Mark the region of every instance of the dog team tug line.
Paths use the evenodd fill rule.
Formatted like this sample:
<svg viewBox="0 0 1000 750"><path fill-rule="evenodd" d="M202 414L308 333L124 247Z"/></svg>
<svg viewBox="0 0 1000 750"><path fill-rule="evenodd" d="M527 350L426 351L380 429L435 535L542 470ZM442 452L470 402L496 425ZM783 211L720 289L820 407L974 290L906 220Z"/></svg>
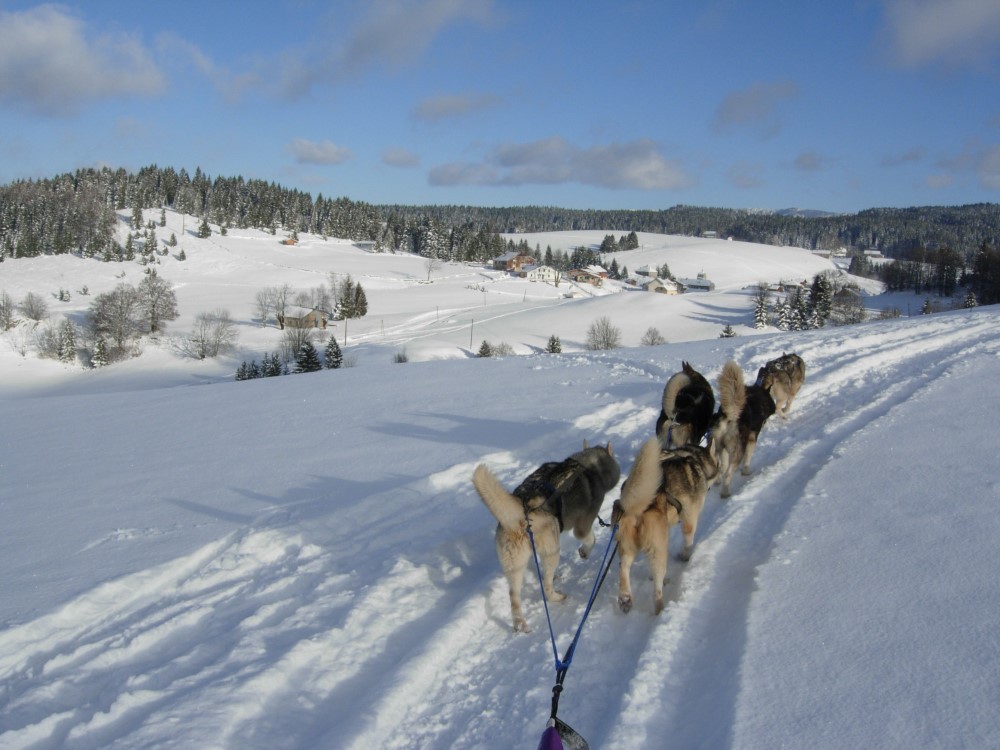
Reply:
<svg viewBox="0 0 1000 750"><path fill-rule="evenodd" d="M680 523L685 545L677 557L684 562L691 558L698 521L709 487L721 478L721 497L729 498L732 475L738 465L747 476L759 433L769 417L776 412L784 419L805 378L805 362L793 352L767 362L759 371L755 384L745 386L741 367L734 361L725 362L718 380L719 409L710 383L687 362L666 383L654 436L642 445L613 508L610 525L597 517L607 493L617 486L622 474L610 444L590 448L585 440L582 450L561 461L541 464L510 493L484 464L477 465L472 480L477 493L497 521L495 540L499 563L508 583L513 631L530 632L521 607L521 586L530 561L534 559L555 662L556 682L553 688L550 718L538 746L539 750L588 750L587 741L556 716L564 681L585 623L616 554L620 551L618 606L626 614L632 607L630 569L641 552L648 557L653 574L654 615L664 609L663 586L666 579L670 528ZM554 589L554 578L559 559L561 533L569 527L582 543L578 550L582 559L588 559L596 542L593 527L595 520L612 529L588 602L571 643L560 660L547 602L561 602L567 597Z"/></svg>

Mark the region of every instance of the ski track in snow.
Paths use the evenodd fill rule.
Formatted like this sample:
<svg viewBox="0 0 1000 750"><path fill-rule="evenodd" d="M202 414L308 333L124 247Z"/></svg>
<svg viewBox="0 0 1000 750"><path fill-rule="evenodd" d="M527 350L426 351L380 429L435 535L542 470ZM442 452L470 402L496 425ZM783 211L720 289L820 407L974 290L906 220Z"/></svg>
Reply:
<svg viewBox="0 0 1000 750"><path fill-rule="evenodd" d="M338 570L328 552L283 529L278 517L226 537L182 559L104 584L44 617L0 633L0 746L43 748L143 747L181 716L202 717L170 728L177 747L413 748L534 746L547 717L555 670L536 579L529 575L524 588L525 613L534 633L510 635L509 603L489 532L449 530L430 553L398 553L368 585L350 570ZM762 432L751 478L737 475L730 501L711 490L698 528L696 553L688 564L669 559L666 610L653 618L651 586L643 562L634 577L636 605L628 616L616 611L616 563L599 595L568 674L559 714L588 738L592 747L638 747L668 735L675 746L726 746L734 720L740 681L732 676L727 694L718 694L719 674L739 675L747 621L730 613L748 610L755 573L809 482L839 447L968 355L989 325L988 319L958 331L951 327L855 328L795 349L807 362L807 378L786 422L774 416ZM674 362L638 368L609 356L603 403L565 427L567 434L605 434L613 441L625 477L638 447L652 432L662 389ZM608 529L597 529L598 543L590 560L579 560L573 536L564 534L557 586L571 598L550 608L561 657L580 618L609 536ZM386 495L407 492L431 510L459 498L477 505L469 480L473 461L383 490ZM551 431L510 452L482 455L508 487L551 453ZM749 383L772 352L767 341L731 342ZM397 511L378 520L391 533L403 533L409 514ZM685 727L684 715L718 715L716 727ZM837 406L841 394L865 407L845 413ZM648 383L648 400L639 400L635 379ZM145 532L125 528L99 543ZM719 367L703 372L714 384ZM559 364L571 375L571 357ZM681 546L675 529L670 550ZM616 493L605 501L605 519Z"/></svg>

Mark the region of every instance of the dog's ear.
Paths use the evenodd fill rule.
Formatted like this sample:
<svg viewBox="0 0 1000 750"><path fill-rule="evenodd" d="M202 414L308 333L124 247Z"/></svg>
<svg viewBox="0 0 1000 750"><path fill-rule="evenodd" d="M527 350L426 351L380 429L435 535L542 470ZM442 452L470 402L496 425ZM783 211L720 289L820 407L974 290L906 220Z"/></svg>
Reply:
<svg viewBox="0 0 1000 750"><path fill-rule="evenodd" d="M614 455L611 442L609 441L606 446L606 450L608 454L608 455L613 457Z"/></svg>

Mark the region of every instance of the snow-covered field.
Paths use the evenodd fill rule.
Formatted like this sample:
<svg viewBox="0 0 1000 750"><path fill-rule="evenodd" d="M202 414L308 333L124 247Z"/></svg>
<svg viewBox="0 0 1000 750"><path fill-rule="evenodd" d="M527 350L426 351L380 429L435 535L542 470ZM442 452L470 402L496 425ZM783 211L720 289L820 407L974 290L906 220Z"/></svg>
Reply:
<svg viewBox="0 0 1000 750"><path fill-rule="evenodd" d="M760 364L786 350L805 357L809 375L786 423L775 417L764 429L751 478L736 477L729 501L711 489L691 562L670 561L666 610L653 617L651 583L637 570L634 609L626 616L617 611L614 574L601 590L568 674L559 713L597 748L1000 747L1000 651L996 634L1000 549L996 378L1000 369L999 310L989 307L809 332L752 332L746 283L815 273L829 263L800 250L647 235L625 263L667 262L678 277L705 271L721 288L716 294L672 298L628 292L564 301L543 285L503 279L481 269L446 265L427 278L419 258L368 255L340 243L309 238L285 250L270 236L231 233L209 249L186 236L188 261L165 260L158 273L176 284L181 316L140 358L93 372L0 350L0 748L534 748L545 725L554 675L552 652L536 582L524 585L530 635L510 633L508 597L493 548L493 521L470 486L472 468L485 460L510 487L542 461L561 459L588 441L611 441L625 473L655 423L664 382L687 359L714 382L726 359L736 359L751 380ZM346 332L354 368L232 383L238 361L275 349L280 332L252 321L253 293L265 285L315 286L331 271L348 272L365 286L371 313ZM121 267L63 257L0 264L0 288L15 297L70 288L70 303L49 302L54 315L81 313L88 301L74 292L86 283L92 295L113 287ZM168 339L184 335L197 312L222 306L241 322L240 349L225 360L198 362L175 355ZM557 584L570 598L552 607L556 643L563 652L579 620L600 559L580 560L567 534ZM621 326L626 349L583 352L586 328L602 314ZM483 339L509 342L522 357L470 358ZM640 348L638 338L654 324L670 344ZM540 353L551 333L561 336L564 354ZM139 282L140 267L126 264L126 281ZM741 335L716 338L727 322ZM410 363L390 363L405 348Z"/></svg>

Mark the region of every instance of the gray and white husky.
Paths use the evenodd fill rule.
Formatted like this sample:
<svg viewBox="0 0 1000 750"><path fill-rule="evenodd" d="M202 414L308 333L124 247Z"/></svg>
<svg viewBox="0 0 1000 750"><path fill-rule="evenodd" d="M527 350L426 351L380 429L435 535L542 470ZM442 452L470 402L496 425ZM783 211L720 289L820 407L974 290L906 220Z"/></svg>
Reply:
<svg viewBox="0 0 1000 750"><path fill-rule="evenodd" d="M805 380L806 368L804 361L799 355L783 353L781 357L769 361L758 371L757 384L766 389L774 400L777 412L783 419L787 419L787 414L795 397Z"/></svg>
<svg viewBox="0 0 1000 750"><path fill-rule="evenodd" d="M511 492L507 491L492 472L483 463L475 468L472 481L477 492L498 523L495 536L498 559L508 583L514 631L529 631L521 606L521 586L532 555L528 527L529 521L540 561L544 593L550 601L562 601L566 596L554 590L553 581L560 554L560 534L565 529L572 529L576 538L583 541L578 553L586 559L595 544L593 526L606 494L617 485L620 478L620 468L610 444L590 448L585 441L583 450L561 461L542 464Z"/></svg>
<svg viewBox="0 0 1000 750"><path fill-rule="evenodd" d="M651 438L641 448L615 505L612 518L618 524L617 535L620 550L619 591L618 602L622 611L627 613L632 607L630 570L639 553L646 553L652 571L654 592L654 613L658 615L664 606L663 584L666 577L670 528L680 522L685 545L677 557L686 562L693 552L698 521L709 488L719 475L719 467L708 448L697 446L686 446L671 450L661 450L658 438Z"/></svg>

